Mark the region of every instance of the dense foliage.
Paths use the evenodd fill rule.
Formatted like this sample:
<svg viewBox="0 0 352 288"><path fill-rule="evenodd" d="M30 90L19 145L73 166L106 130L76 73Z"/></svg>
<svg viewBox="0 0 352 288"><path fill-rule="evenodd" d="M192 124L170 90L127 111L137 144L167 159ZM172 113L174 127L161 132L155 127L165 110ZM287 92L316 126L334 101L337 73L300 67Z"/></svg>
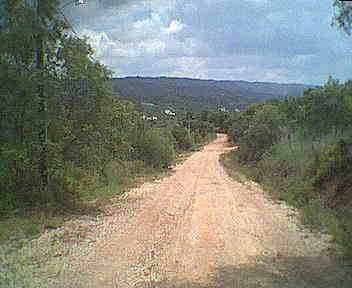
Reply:
<svg viewBox="0 0 352 288"><path fill-rule="evenodd" d="M352 26L352 6L348 1L334 0L333 5L336 11L336 13L333 19L332 25L335 25L349 35L351 34Z"/></svg>
<svg viewBox="0 0 352 288"><path fill-rule="evenodd" d="M301 98L289 98L282 101L275 100L251 105L248 109L236 114L232 121L232 127L227 129L233 142L240 145L240 151L233 153L235 161L247 167L250 175L260 182L279 199L285 200L292 205L302 208L304 220L309 223L329 230L344 250L345 255L352 256L352 248L349 240L352 236L352 222L350 218L352 209L352 120L352 88L351 81L341 84L330 77L325 85L320 88L307 90Z"/></svg>
<svg viewBox="0 0 352 288"><path fill-rule="evenodd" d="M306 90L303 97L286 99L282 101L274 100L252 105L242 112L230 117L232 124L224 126L232 141L240 145L240 151L232 153L231 157L234 163L240 164L243 172L257 181L261 182L268 191L275 197L301 209L303 221L312 227L330 232L346 258L352 258L352 220L352 181L352 80L341 84L330 76L323 87ZM352 6L348 2L334 0L335 13L332 24L350 35L352 19Z"/></svg>
<svg viewBox="0 0 352 288"><path fill-rule="evenodd" d="M73 204L89 195L94 195L93 191L104 185L124 183L147 168L160 168L174 161L176 152L193 147L195 143L206 141L213 132L211 128L199 123L197 127L184 127L180 119L166 125L156 125L151 121L144 120L131 103L117 99L110 88L111 72L104 66L93 59L93 51L85 39L81 39L69 31L69 24L60 15L60 0L38 1L38 7L28 5L32 1L18 1L8 0L1 3L0 12L5 20L0 23L0 40L4 45L0 45L0 109L1 113L0 128L2 135L0 142L0 216L7 215L16 209L36 206L40 204L63 205Z"/></svg>

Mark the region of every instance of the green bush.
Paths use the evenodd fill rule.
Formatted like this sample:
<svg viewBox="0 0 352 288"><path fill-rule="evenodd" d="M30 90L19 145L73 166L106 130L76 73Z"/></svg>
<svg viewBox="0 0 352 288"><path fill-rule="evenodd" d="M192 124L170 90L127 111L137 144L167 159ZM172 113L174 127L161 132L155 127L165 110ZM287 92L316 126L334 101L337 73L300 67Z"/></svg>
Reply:
<svg viewBox="0 0 352 288"><path fill-rule="evenodd" d="M283 101L258 103L251 105L245 110L240 112L233 119L232 127L229 125L230 138L235 144L240 144L241 150L236 153L236 158L247 175L254 176L256 180L261 182L265 189L269 190L275 198L287 201L291 205L301 208L304 223L331 233L346 257L352 258L352 196L352 162L351 97L351 80L341 85L330 77L327 83L323 87L306 91L302 97L287 99Z"/></svg>
<svg viewBox="0 0 352 288"><path fill-rule="evenodd" d="M34 187L39 186L39 181L36 171L36 165L32 162L33 159L25 149L8 149L3 146L0 152L0 194L1 198L0 203L0 215L5 213L6 211L10 211L16 207L23 207L35 201L34 197L28 197L28 192L35 188Z"/></svg>
<svg viewBox="0 0 352 288"><path fill-rule="evenodd" d="M174 141L172 135L167 131L156 128L151 128L153 129L149 129L141 140L137 148L139 152L139 158L145 162L149 166L156 168L162 168L165 164L169 164L173 162L175 158L175 152L173 142Z"/></svg>
<svg viewBox="0 0 352 288"><path fill-rule="evenodd" d="M329 225L329 231L333 236L336 243L341 249L344 256L349 259L352 259L352 240L351 242L352 236L352 206L350 205L338 209L336 214L337 216L337 224L333 225Z"/></svg>
<svg viewBox="0 0 352 288"><path fill-rule="evenodd" d="M326 204L324 200L320 198L316 198L311 200L308 204L303 207L301 213L301 219L303 223L308 226L311 230L329 232L334 236L336 229L338 225L338 221L336 215L330 210L326 210Z"/></svg>
<svg viewBox="0 0 352 288"><path fill-rule="evenodd" d="M334 197L338 193L342 193L345 188L352 185L351 176L352 176L351 171L352 166L351 155L349 155L347 143L342 139L334 140L329 142L317 155L312 169L314 174L313 178L313 182L316 188L320 190L321 189L328 193L328 197Z"/></svg>
<svg viewBox="0 0 352 288"><path fill-rule="evenodd" d="M274 145L271 149L264 153L262 159L258 162L256 166L259 171L259 180L266 186L270 188L275 197L288 202L292 205L301 207L307 204L312 197L314 197L314 189L310 177L307 177L307 171L310 163L314 162L314 151L312 145L309 145L308 141L303 143L297 142L297 135L294 135L292 142L280 142Z"/></svg>
<svg viewBox="0 0 352 288"><path fill-rule="evenodd" d="M129 183L133 176L137 175L137 174L142 172L144 169L144 162L140 160L130 161L115 160L110 162L105 166L103 170L103 174L106 179L106 180L109 185L113 184L117 184L119 185Z"/></svg>
<svg viewBox="0 0 352 288"><path fill-rule="evenodd" d="M281 142L274 145L265 153L255 167L250 167L251 173L257 175L256 179L262 183L265 189L269 191L274 198L283 200L293 206L301 208L302 222L312 228L329 232L333 237L335 242L346 257L352 258L352 231L351 218L350 195L352 184L350 179L352 178L348 153L348 141L331 140L332 135L319 143L313 143L311 139L301 139L298 134L294 134L291 142ZM331 207L332 199L339 200L339 206Z"/></svg>
<svg viewBox="0 0 352 288"><path fill-rule="evenodd" d="M177 149L182 150L187 150L191 148L194 144L193 138L192 137L188 130L184 127L183 127L176 125L175 125L172 130L171 132L176 141Z"/></svg>
<svg viewBox="0 0 352 288"><path fill-rule="evenodd" d="M264 124L257 125L253 125L243 133L245 134L240 138L238 142L241 148L239 152L239 158L241 162L248 163L255 163L259 161L264 153L266 151L276 142L278 138L277 131Z"/></svg>
<svg viewBox="0 0 352 288"><path fill-rule="evenodd" d="M68 161L64 163L62 170L56 172L53 176L50 183L49 188L50 195L48 195L47 202L58 203L62 205L71 205L75 203L81 199L80 195L84 189L86 189L90 186L86 183L89 176L88 171L82 168L78 167L71 162Z"/></svg>

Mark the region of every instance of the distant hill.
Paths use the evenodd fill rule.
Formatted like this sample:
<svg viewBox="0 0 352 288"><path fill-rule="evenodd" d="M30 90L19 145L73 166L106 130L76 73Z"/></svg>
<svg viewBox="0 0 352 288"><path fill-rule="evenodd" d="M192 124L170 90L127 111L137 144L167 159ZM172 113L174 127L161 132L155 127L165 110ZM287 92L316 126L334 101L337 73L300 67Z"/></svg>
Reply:
<svg viewBox="0 0 352 288"><path fill-rule="evenodd" d="M198 79L159 77L155 78L151 77L128 77L124 78L115 78L111 81L115 96L141 103L145 103L150 107L154 105L163 109L170 108L177 110L186 110L197 112L206 109L213 109L223 107L229 111L234 111L236 108L241 109L249 104L262 101L268 99L281 99L287 96L301 96L306 89L317 87L313 85L295 84L286 84L263 82L232 81L202 80Z"/></svg>

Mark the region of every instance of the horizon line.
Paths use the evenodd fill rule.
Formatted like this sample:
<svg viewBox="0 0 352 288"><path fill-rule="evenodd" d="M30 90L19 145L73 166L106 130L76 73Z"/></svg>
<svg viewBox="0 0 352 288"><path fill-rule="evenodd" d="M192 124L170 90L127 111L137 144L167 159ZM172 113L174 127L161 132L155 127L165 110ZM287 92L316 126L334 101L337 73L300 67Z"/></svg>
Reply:
<svg viewBox="0 0 352 288"><path fill-rule="evenodd" d="M293 82L283 82L263 81L259 81L255 80L255 81L242 80L238 80L220 79L222 80L207 78L196 78L188 77L168 76L143 76L135 75L133 76L122 76L116 77L118 76L113 76L112 79L116 79L137 78L149 78L156 79L160 78L177 79L182 79L193 80L206 81L227 82L237 82L258 83L275 84L296 85L316 86L320 87L324 85L320 84L312 84Z"/></svg>

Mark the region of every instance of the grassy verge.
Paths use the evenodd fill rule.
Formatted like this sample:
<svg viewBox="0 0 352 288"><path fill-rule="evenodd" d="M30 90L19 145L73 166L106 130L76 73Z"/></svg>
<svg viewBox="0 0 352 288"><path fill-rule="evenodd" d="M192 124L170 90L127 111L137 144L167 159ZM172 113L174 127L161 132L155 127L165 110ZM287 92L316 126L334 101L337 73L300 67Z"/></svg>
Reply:
<svg viewBox="0 0 352 288"><path fill-rule="evenodd" d="M77 216L99 212L99 206L105 205L112 201L119 201L119 196L124 194L125 192L146 182L157 180L170 175L170 171L166 169L162 169L146 167L140 160L134 162L126 163L122 166L116 163L111 163L106 173L108 183L99 183L99 179L93 175L87 181L93 184L94 189L84 189L86 186L78 192L81 200L76 203L72 206L60 207L50 207L50 205L21 211L15 211L8 217L0 219L0 245L5 244L20 242L25 239L31 239L36 237L48 229L55 229L61 226L64 222ZM201 143L197 143L188 151L179 151L179 152L174 164L179 164L183 162L193 153L201 149L201 147L214 140L214 137L210 137Z"/></svg>
<svg viewBox="0 0 352 288"><path fill-rule="evenodd" d="M136 162L116 163L111 163L105 172L108 184L99 183L98 178L93 175L88 179L82 181L87 181L93 189L79 189L78 192L81 200L71 207L52 207L48 206L44 207L38 207L34 209L14 212L12 215L6 218L0 219L0 287L23 287L30 288L38 287L38 283L37 275L42 266L48 265L50 259L55 259L55 253L57 253L55 247L57 241L64 241L67 237L77 239L81 241L85 239L84 227L77 227L69 232L70 236L60 229L64 223L70 220L77 220L82 216L95 216L101 212L101 208L105 205L120 202L123 206L123 200L121 196L132 188L137 187L143 183L161 179L172 174L172 170L147 167L137 160ZM195 145L188 151L180 151L174 162L175 165L183 163L191 154L201 149L202 146L212 141L215 137L210 137L204 141ZM36 248L33 249L33 243L36 243L36 239L46 231L51 229L55 229L55 239L48 240L40 249ZM61 260L56 266L64 265ZM52 270L59 271L57 267ZM48 285L43 287L50 287L49 283ZM83 188L87 186L82 185Z"/></svg>
<svg viewBox="0 0 352 288"><path fill-rule="evenodd" d="M107 204L111 201L118 201L118 197L127 191L145 182L161 179L171 173L164 169L156 169L148 168L138 173L131 175L122 182L115 181L90 191L83 191L81 196L82 200L73 206L63 207L50 207L50 205L43 207L37 207L33 209L18 212L10 217L0 219L0 245L5 244L17 245L16 242L21 242L35 238L47 230L59 228L64 222L83 215L90 214L95 214L99 212L99 206Z"/></svg>
<svg viewBox="0 0 352 288"><path fill-rule="evenodd" d="M243 184L246 180L251 178L250 171L243 166L239 165L239 164L235 159L235 152L229 151L231 152L227 152L220 155L220 162L225 169L229 176L235 180Z"/></svg>
<svg viewBox="0 0 352 288"><path fill-rule="evenodd" d="M38 237L48 230L60 228L66 221L78 219L82 216L94 216L100 213L100 208L105 205L119 202L123 205L121 195L133 188L150 181L159 180L172 174L173 172L167 169L159 169L141 166L137 167L114 167L110 170L107 176L111 178L108 185L102 185L98 188L84 191L80 191L82 200L71 207L38 207L34 209L23 211L19 211L7 218L0 219L0 287L23 287L30 288L38 287L36 280L37 271L43 263L47 263L48 259L56 253L54 247L50 248L57 239L64 239L68 235L62 235L63 231L57 233L59 238L55 238L53 243L45 243L46 248L42 248L38 253L37 249L32 249L32 243ZM186 151L179 153L174 164L180 164L186 160L191 154L200 149L200 145L190 151ZM85 236L79 227L70 232L78 234L70 236L82 240ZM122 172L120 168L126 168ZM116 180L112 181L115 176Z"/></svg>
<svg viewBox="0 0 352 288"><path fill-rule="evenodd" d="M195 143L192 148L191 151L197 151L199 150L204 146L215 140L217 136L215 133L214 133L204 138L199 142Z"/></svg>
<svg viewBox="0 0 352 288"><path fill-rule="evenodd" d="M126 191L143 183L163 178L172 172L160 169L145 169L144 171L137 174L122 183L113 183L106 185L82 195L85 200L78 203L74 207L56 208L44 207L22 212L9 218L0 220L0 287L14 288L23 287L29 288L44 287L50 287L50 283L45 286L38 286L41 280L37 278L43 268L45 270L44 275L49 272L42 267L49 265L56 266L51 264L52 259L59 261L58 265L65 265L63 256L56 259L55 254L57 250L55 245L61 246L57 241L64 244L67 241L84 241L86 236L85 227L78 226L70 231L60 229L64 223L70 220L77 220L83 216L95 216L100 213L103 206L112 203L123 202L119 196L123 195ZM55 239L47 240L37 248L36 239L46 231L55 229ZM59 271L57 267L52 267L52 271Z"/></svg>
<svg viewBox="0 0 352 288"><path fill-rule="evenodd" d="M352 215L351 209L352 207L348 204L332 208L328 205L330 197L324 189L317 189L313 184L310 167L314 166L314 158L324 147L324 142L314 143L306 139L304 142L279 143L257 163L253 166L241 164L235 151L221 155L221 162L228 173L235 180L243 183L248 179L258 182L273 200L277 200L284 201L291 206L297 208L300 214L301 222L308 228L313 231L332 234L334 244L332 248L333 255L347 259L352 259L352 246L351 241L352 223L351 219Z"/></svg>

